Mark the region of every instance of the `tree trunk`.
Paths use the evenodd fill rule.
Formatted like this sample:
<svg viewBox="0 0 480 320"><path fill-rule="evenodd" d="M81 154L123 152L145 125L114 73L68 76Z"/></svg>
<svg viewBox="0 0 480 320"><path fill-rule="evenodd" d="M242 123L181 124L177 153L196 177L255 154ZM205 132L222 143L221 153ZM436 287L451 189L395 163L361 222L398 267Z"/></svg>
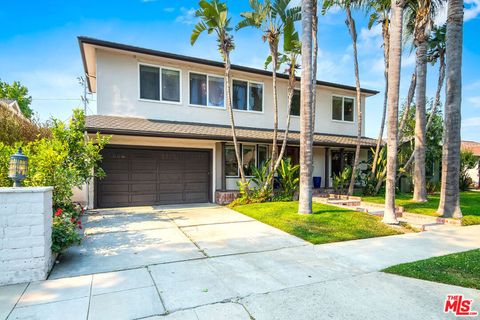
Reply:
<svg viewBox="0 0 480 320"><path fill-rule="evenodd" d="M407 118L413 98L415 93L416 81L416 74L415 71L412 75L408 93L406 102L405 107L401 121L399 125L398 134L398 144L401 145L403 137L403 133ZM378 193L383 183L383 181L387 173L387 168L384 168L377 183L375 190L375 194L379 194ZM399 147L397 144L397 148Z"/></svg>
<svg viewBox="0 0 480 320"><path fill-rule="evenodd" d="M390 47L389 60L388 83L388 119L387 142L387 171L386 182L385 205L384 216L382 222L390 224L397 224L395 201L395 187L397 163L398 127L398 111L401 62L402 40L402 24L404 1L392 0L391 5Z"/></svg>
<svg viewBox="0 0 480 320"><path fill-rule="evenodd" d="M460 163L461 125L461 103L462 87L461 76L462 56L463 8L463 0L448 0L447 19L446 48L446 95L444 129L444 139L442 153L442 172L440 201L438 209L438 213L445 217L461 218L459 185Z"/></svg>
<svg viewBox="0 0 480 320"><path fill-rule="evenodd" d="M312 107L313 105L312 114L312 131L315 132L315 128L316 106L316 100L317 78L317 67L318 45L318 36L317 38L318 30L318 21L317 8L318 4L317 0L312 0L312 17L313 15L312 24L312 31L313 51L313 55L312 59L313 63L312 72L312 84L313 88L312 93Z"/></svg>
<svg viewBox="0 0 480 320"><path fill-rule="evenodd" d="M375 175L377 167L378 158L380 153L381 145L382 143L386 117L387 108L388 88L388 66L389 44L389 37L388 22L383 22L382 27L382 32L384 47L384 62L385 68L384 72L385 82L385 88L383 108L382 119L376 146L375 153L372 165L372 175Z"/></svg>
<svg viewBox="0 0 480 320"><path fill-rule="evenodd" d="M352 174L348 190L348 195L353 195L354 187L356 179L356 172L357 172L360 160L360 149L362 133L362 120L361 97L361 90L360 83L358 62L357 43L357 34L356 29L355 22L351 14L350 6L346 6L345 11L346 9L347 20L346 22L349 29L352 40L354 60L354 65L356 85L356 102L357 124L357 140L354 163L352 170Z"/></svg>
<svg viewBox="0 0 480 320"><path fill-rule="evenodd" d="M443 55L441 55L440 58L439 76L437 85L436 96L435 101L428 119L426 126L426 132L427 134L430 127L437 110L438 106L440 105L441 91L443 84L445 76L445 63L444 59L445 59ZM413 152L408 160L404 165L403 170L404 171L408 170L408 169L413 162L415 156L415 152ZM397 178L397 182L400 179L401 175L400 173Z"/></svg>
<svg viewBox="0 0 480 320"><path fill-rule="evenodd" d="M272 65L273 69L272 76L273 103L274 115L274 122L272 144L271 167L271 171L273 171L273 166L276 161L277 156L278 152L277 144L278 130L278 110L277 87L277 79L276 75L278 62L278 48L272 43L270 43L270 53L272 57ZM269 184L273 181L268 181Z"/></svg>
<svg viewBox="0 0 480 320"><path fill-rule="evenodd" d="M426 130L426 92L427 70L427 41L421 41L417 43L416 54L416 69L417 81L415 98L416 96L415 123L415 148L414 146L415 162L413 176L414 190L413 197L413 201L418 202L426 202L427 200L425 162Z"/></svg>
<svg viewBox="0 0 480 320"><path fill-rule="evenodd" d="M301 83L301 102L300 135L300 176L299 205L298 212L301 214L312 214L312 191L313 183L312 179L313 167L312 163L313 157L312 102L312 0L303 0L301 4L302 22L302 60Z"/></svg>
<svg viewBox="0 0 480 320"><path fill-rule="evenodd" d="M237 140L236 133L234 117L233 111L231 106L230 85L230 71L231 67L230 58L228 53L224 53L225 61L225 78L224 83L226 95L226 100L227 108L229 115L231 125L233 142L235 151L238 168L240 173L240 177L242 185L242 187L247 187L246 182L239 145Z"/></svg>

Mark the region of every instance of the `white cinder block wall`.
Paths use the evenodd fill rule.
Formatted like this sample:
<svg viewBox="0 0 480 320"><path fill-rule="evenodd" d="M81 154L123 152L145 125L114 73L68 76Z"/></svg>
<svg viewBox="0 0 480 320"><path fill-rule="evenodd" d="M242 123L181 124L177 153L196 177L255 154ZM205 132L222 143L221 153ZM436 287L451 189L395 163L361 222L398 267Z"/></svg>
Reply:
<svg viewBox="0 0 480 320"><path fill-rule="evenodd" d="M41 280L45 280L53 263L53 257L51 252L52 216L52 187L33 187L31 188L0 188L0 286L10 284Z"/></svg>

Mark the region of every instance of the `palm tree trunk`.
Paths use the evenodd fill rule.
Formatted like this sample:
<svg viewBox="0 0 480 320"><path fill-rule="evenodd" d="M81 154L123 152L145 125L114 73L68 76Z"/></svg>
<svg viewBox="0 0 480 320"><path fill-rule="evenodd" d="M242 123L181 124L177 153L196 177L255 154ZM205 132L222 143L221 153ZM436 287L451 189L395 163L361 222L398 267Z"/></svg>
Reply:
<svg viewBox="0 0 480 320"><path fill-rule="evenodd" d="M416 75L415 71L412 75L408 93L406 102L405 107L401 121L399 125L398 134L398 142L397 149L402 143L403 137L403 133L410 110L411 104L415 93L416 81ZM378 193L383 183L385 177L387 173L387 168L385 167L381 174L379 180L378 178L377 184L375 190L375 194L379 194ZM399 179L400 175L396 178Z"/></svg>
<svg viewBox="0 0 480 320"><path fill-rule="evenodd" d="M312 179L313 167L312 163L313 157L312 102L312 0L303 0L301 4L302 22L302 60L301 83L301 107L300 130L300 176L299 205L298 212L302 214L312 214L312 191L313 183Z"/></svg>
<svg viewBox="0 0 480 320"><path fill-rule="evenodd" d="M233 111L231 106L230 83L230 77L231 79L230 73L231 67L230 58L228 52L224 53L225 61L225 74L224 83L226 95L226 100L227 108L229 115L231 125L233 142L236 156L237 163L240 174L241 183L243 188L247 188L246 183L241 154L239 145L237 140L236 133L234 117Z"/></svg>
<svg viewBox="0 0 480 320"><path fill-rule="evenodd" d="M448 0L447 21L446 46L446 95L444 129L444 140L442 154L442 172L440 201L438 209L438 213L445 217L461 218L459 186L461 129L461 103L462 85L461 80L462 50L463 8L463 0Z"/></svg>
<svg viewBox="0 0 480 320"><path fill-rule="evenodd" d="M312 93L312 103L313 107L312 112L312 129L315 133L315 129L316 103L316 99L317 77L317 67L318 45L318 36L317 38L318 30L318 19L317 8L318 4L317 0L312 0L312 15L313 17L312 21L313 53L312 62L313 60L312 79L312 84L313 88Z"/></svg>
<svg viewBox="0 0 480 320"><path fill-rule="evenodd" d="M426 132L427 134L430 127L437 110L437 109L440 104L441 93L441 89L442 89L445 77L445 59L442 54L442 56L440 56L440 59L439 76L437 84L436 97L430 114L426 125ZM411 155L410 157L404 165L403 170L404 171L408 170L411 164L412 164L415 157L415 150ZM400 173L397 178L397 182L400 179L401 175Z"/></svg>
<svg viewBox="0 0 480 320"><path fill-rule="evenodd" d="M388 87L388 67L389 45L389 39L388 22L384 22L382 25L382 32L384 47L384 60L385 68L384 72L385 82L385 88L383 108L382 119L376 146L375 153L373 160L371 172L374 176L376 172L378 159L383 138L386 116L387 109Z"/></svg>
<svg viewBox="0 0 480 320"><path fill-rule="evenodd" d="M398 111L401 63L402 39L402 24L404 1L392 0L391 5L390 48L389 58L388 85L388 119L387 142L387 171L386 182L385 205L384 216L382 222L390 224L397 224L395 201L395 181L397 165L398 127Z"/></svg>
<svg viewBox="0 0 480 320"><path fill-rule="evenodd" d="M356 85L356 102L357 124L357 140L354 163L353 165L351 178L348 190L348 195L353 195L354 187L356 179L356 173L359 165L360 159L360 149L362 133L362 120L361 97L361 90L360 83L358 62L357 43L357 35L355 23L354 19L352 17L350 7L348 4L345 9L347 17L347 23L350 33L352 40L354 60L354 65Z"/></svg>
<svg viewBox="0 0 480 320"><path fill-rule="evenodd" d="M416 66L417 84L416 88L415 131L415 145L414 149L415 159L413 178L414 189L413 196L413 201L418 202L427 202L425 163L426 129L426 91L427 69L427 41L421 41L417 43L416 54Z"/></svg>
<svg viewBox="0 0 480 320"><path fill-rule="evenodd" d="M276 161L277 156L278 152L277 142L278 132L278 109L277 86L277 79L276 75L278 62L278 47L277 49L278 44L274 44L270 43L270 53L272 57L272 64L273 68L272 77L273 89L272 87L273 93L273 98L274 118L274 122L272 144L271 167L271 171L273 171L273 166ZM269 184L273 181L268 181Z"/></svg>

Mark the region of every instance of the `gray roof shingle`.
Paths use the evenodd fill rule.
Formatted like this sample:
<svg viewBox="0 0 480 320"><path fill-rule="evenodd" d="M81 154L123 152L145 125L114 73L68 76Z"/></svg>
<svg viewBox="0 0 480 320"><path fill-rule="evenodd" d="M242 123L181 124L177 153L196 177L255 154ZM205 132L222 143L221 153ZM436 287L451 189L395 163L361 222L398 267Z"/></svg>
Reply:
<svg viewBox="0 0 480 320"><path fill-rule="evenodd" d="M197 123L154 120L142 118L99 115L93 115L86 118L86 128L88 133L119 134L128 135L149 136L198 139L228 141L232 141L232 135L230 126ZM352 147L356 145L357 138L353 136L338 135L332 134L315 133L314 138L314 145L323 146L337 146ZM242 127L236 127L237 140L245 142L271 142L273 130ZM299 132L289 131L288 144L299 144L300 136ZM361 147L372 147L376 145L376 140L364 136L361 140ZM283 131L279 131L279 143L281 143L283 136Z"/></svg>

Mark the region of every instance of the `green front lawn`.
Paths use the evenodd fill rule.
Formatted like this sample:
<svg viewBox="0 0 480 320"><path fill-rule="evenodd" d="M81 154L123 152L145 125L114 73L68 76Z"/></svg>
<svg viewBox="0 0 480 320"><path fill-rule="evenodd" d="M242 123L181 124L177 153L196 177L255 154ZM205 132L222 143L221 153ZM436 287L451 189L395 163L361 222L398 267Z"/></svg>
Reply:
<svg viewBox="0 0 480 320"><path fill-rule="evenodd" d="M401 229L393 228L381 223L380 218L364 213L344 209L324 204L314 203L313 208L314 214L308 215L302 215L297 213L298 207L298 202L268 202L233 207L234 210L289 233L310 242L314 244L318 244L350 240L376 237L394 235L403 233Z"/></svg>
<svg viewBox="0 0 480 320"><path fill-rule="evenodd" d="M437 282L471 288L480 289L480 249L432 258L393 266L382 271L399 275L409 277Z"/></svg>
<svg viewBox="0 0 480 320"><path fill-rule="evenodd" d="M424 203L417 203L412 201L412 194L396 194L396 201L397 205L403 206L406 212L435 216L439 215L435 212L438 208L440 195L438 194L428 196L428 202ZM462 220L462 225L467 225L480 224L480 192L470 191L472 192L461 192L461 209L464 216ZM377 203L384 204L384 195L379 195L377 196L362 196L362 200L366 202Z"/></svg>

